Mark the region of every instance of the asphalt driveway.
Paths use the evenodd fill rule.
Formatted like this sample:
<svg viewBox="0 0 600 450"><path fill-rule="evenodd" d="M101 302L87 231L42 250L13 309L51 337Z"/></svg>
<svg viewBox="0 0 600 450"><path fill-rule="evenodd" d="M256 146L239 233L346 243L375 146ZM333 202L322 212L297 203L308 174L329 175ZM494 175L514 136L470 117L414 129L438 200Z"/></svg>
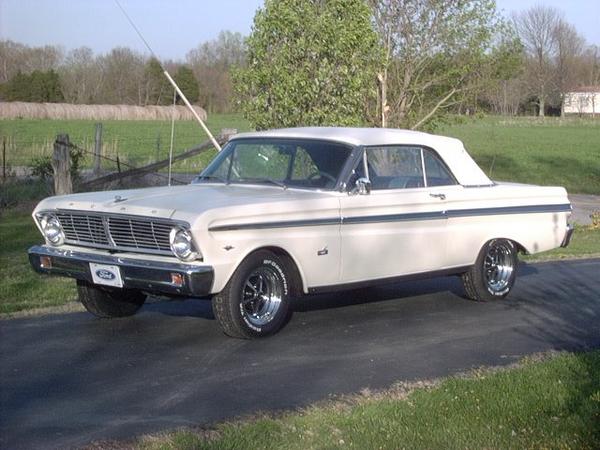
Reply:
<svg viewBox="0 0 600 450"><path fill-rule="evenodd" d="M507 301L483 304L464 300L458 278L440 278L424 282L410 282L381 288L310 297L298 302L293 319L281 333L269 339L257 341L232 340L221 334L208 302L199 300L148 304L133 318L100 321L85 312L0 321L0 449L77 447L98 439L122 438L187 425L205 424L262 410L276 410L298 407L332 395L355 392L363 388L385 388L395 381L443 376L477 366L510 363L526 354L553 349L587 349L600 347L600 259L521 265L515 290Z"/></svg>

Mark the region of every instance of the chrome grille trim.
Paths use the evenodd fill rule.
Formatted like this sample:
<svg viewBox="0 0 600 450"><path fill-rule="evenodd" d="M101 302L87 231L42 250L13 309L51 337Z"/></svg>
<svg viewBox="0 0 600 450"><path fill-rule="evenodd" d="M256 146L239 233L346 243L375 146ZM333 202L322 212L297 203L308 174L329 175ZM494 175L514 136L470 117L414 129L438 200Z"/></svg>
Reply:
<svg viewBox="0 0 600 450"><path fill-rule="evenodd" d="M42 215L46 213L55 215L61 224L65 234L65 244L119 251L127 251L174 256L170 248L169 236L172 228L178 226L189 229L189 225L185 222L166 219L143 216L93 212L73 210L40 211L36 216Z"/></svg>

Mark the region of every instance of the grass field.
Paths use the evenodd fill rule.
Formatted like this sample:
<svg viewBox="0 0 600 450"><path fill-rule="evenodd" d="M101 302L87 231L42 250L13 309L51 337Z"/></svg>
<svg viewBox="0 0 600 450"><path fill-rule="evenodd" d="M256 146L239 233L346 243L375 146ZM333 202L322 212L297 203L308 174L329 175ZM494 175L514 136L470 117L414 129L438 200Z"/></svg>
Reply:
<svg viewBox="0 0 600 450"><path fill-rule="evenodd" d="M478 120L470 119L460 124L445 126L436 132L461 139L482 169L495 180L510 181L544 185L558 185L566 187L569 192L576 193L600 194L600 120L572 118L565 119L555 118L538 119L525 117L509 119L492 117Z"/></svg>
<svg viewBox="0 0 600 450"><path fill-rule="evenodd" d="M36 308L63 305L76 299L75 282L70 279L38 275L31 268L28 261L27 250L31 245L42 243L43 239L33 222L29 213L20 211L3 211L0 220L0 314L11 313Z"/></svg>
<svg viewBox="0 0 600 450"><path fill-rule="evenodd" d="M144 449L328 449L341 448L374 449L596 449L600 447L600 351L578 354L562 354L543 361L525 361L519 368L497 371L479 371L468 378L450 378L430 388L420 388L409 393L402 387L374 395L365 394L349 400L310 408L278 418L260 418L238 423L218 425L212 433L184 431L142 438L132 446Z"/></svg>
<svg viewBox="0 0 600 450"><path fill-rule="evenodd" d="M27 166L34 157L51 154L56 134L67 133L72 143L92 152L94 145L95 122L83 120L46 120L18 119L16 120L0 120L0 140L5 136L8 142L7 157L8 164L14 166ZM168 158L170 143L171 121L103 121L103 148L105 156L115 159L118 153L120 161L135 166L141 166L159 160ZM208 139L196 121L178 121L175 125L174 154L179 153ZM212 114L207 121L207 125L213 134L218 135L223 128L234 128L240 131L248 131L250 126L241 115L231 114L226 115ZM180 163L173 169L184 171L200 171L215 153L209 153ZM103 161L104 168L110 169L116 165L110 161ZM85 165L91 167L91 155L85 159Z"/></svg>
<svg viewBox="0 0 600 450"><path fill-rule="evenodd" d="M492 179L548 185L563 185L572 193L586 193L600 195L600 120L572 118L512 118L491 117L482 119L462 119L462 123L444 126L435 132L462 139L470 152L486 173L491 174ZM15 166L29 164L32 158L41 154L50 154L54 138L58 132L68 133L73 143L91 150L93 146L94 121L23 120L0 120L0 137L6 137L9 143L7 155L8 163ZM170 122L136 121L110 121L104 123L104 145L107 156L115 159L117 152L121 161L137 166L168 157L170 135ZM177 153L207 139L194 121L176 122L175 148ZM241 131L249 130L251 125L238 114L222 115L214 114L209 117L208 126L217 135L222 128L236 128ZM174 167L175 171L197 172L203 169L214 153L207 153L183 162ZM105 161L106 169L114 168L114 163ZM88 157L87 166L92 163Z"/></svg>

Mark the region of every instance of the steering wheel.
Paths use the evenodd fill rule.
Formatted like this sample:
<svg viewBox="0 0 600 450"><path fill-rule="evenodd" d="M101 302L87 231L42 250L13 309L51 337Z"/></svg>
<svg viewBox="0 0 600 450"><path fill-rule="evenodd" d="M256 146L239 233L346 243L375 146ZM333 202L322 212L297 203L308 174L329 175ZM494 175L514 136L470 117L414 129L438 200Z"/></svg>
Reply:
<svg viewBox="0 0 600 450"><path fill-rule="evenodd" d="M314 179L318 177L326 178L331 181L335 184L336 180L336 178L329 174L329 173L321 171L317 171L308 175L307 179L312 181Z"/></svg>

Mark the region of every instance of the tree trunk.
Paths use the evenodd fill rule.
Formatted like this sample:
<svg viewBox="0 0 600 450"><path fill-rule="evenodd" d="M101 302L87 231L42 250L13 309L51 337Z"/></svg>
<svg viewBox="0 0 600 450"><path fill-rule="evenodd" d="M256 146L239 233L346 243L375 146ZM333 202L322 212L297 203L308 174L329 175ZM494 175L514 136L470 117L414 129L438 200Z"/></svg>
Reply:
<svg viewBox="0 0 600 450"><path fill-rule="evenodd" d="M379 73L377 77L378 82L379 86L380 108L381 117L381 127L384 128L386 127L388 122L387 118L389 110L389 106L387 104L387 69L384 69L383 73Z"/></svg>
<svg viewBox="0 0 600 450"><path fill-rule="evenodd" d="M545 115L545 102L543 98L544 97L540 97L539 102L539 107L538 116L540 117L544 117Z"/></svg>

